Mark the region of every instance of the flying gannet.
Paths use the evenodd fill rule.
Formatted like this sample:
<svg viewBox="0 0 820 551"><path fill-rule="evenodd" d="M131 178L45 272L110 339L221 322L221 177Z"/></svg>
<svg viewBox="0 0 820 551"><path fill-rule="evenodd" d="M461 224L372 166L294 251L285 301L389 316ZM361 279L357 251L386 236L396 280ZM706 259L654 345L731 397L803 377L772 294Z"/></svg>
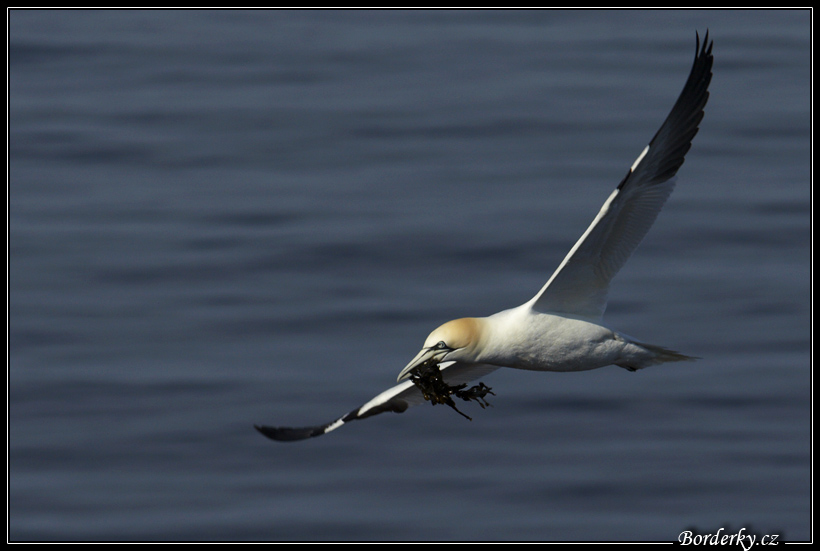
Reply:
<svg viewBox="0 0 820 551"><path fill-rule="evenodd" d="M602 324L610 281L625 263L649 229L674 187L677 173L702 120L712 74L712 45L707 31L702 47L697 33L694 63L683 90L663 124L632 165L624 178L610 195L593 221L539 292L523 305L482 318L462 318L442 324L428 336L421 351L398 375L399 384L384 391L360 407L329 423L310 427L286 427L254 426L258 431L273 440L294 441L326 434L349 422L389 411L404 412L408 407L430 400L434 403L448 403L454 408L450 395L478 401L484 407L483 397L491 390L483 384L464 390L465 385L501 367L530 370L566 372L596 369L612 364L634 371L656 364L696 359L665 348L640 342L615 331Z"/></svg>

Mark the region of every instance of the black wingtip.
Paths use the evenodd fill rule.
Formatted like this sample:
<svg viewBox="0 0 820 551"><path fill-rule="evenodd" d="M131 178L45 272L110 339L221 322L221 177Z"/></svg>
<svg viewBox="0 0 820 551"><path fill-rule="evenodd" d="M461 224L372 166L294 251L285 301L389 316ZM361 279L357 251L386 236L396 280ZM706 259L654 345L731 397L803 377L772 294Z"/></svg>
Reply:
<svg viewBox="0 0 820 551"><path fill-rule="evenodd" d="M273 440L278 441L287 442L304 440L326 434L342 426L349 421L361 418L358 416L359 408L350 412L344 416L332 422L320 425L305 427L276 427L260 425L254 425L254 428L263 435Z"/></svg>
<svg viewBox="0 0 820 551"><path fill-rule="evenodd" d="M713 44L713 41L710 41L709 36L709 29L707 28L701 47L700 37L698 32L696 30L696 57L705 56L710 56Z"/></svg>
<svg viewBox="0 0 820 551"><path fill-rule="evenodd" d="M296 428L290 427L275 427L254 425L254 428L263 435L273 440L286 442L303 440L320 435L325 434L325 426Z"/></svg>

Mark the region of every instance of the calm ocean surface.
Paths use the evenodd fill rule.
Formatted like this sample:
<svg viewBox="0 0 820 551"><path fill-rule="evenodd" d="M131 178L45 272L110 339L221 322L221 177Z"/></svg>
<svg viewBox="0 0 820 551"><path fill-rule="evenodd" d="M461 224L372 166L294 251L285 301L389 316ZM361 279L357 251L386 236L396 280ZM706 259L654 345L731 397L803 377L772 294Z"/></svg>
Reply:
<svg viewBox="0 0 820 551"><path fill-rule="evenodd" d="M810 539L811 361L810 12L554 12L262 12L10 11L9 330L9 536L10 540L676 540L683 530L781 534L781 541ZM572 374L501 371L484 378L497 395L487 411L467 403L471 423L447 408L424 406L355 423L327 436L296 444L273 443L254 431L253 423L296 425L326 422L360 405L390 385L433 327L456 316L485 315L524 303L541 287L666 116L690 71L697 30L714 38L714 77L706 115L671 199L645 241L615 281L606 321L628 335L704 358L697 363L660 366L632 374L616 367Z"/></svg>

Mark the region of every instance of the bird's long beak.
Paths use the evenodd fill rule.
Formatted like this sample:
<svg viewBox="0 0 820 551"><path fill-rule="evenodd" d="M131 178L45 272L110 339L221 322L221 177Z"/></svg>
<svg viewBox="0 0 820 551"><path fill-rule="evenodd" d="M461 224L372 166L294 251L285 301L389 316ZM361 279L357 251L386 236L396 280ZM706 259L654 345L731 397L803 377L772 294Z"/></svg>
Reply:
<svg viewBox="0 0 820 551"><path fill-rule="evenodd" d="M449 351L445 350L439 350L431 348L424 348L419 353L399 374L397 380L399 382L409 378L412 370L432 359L437 359L437 356L443 356Z"/></svg>

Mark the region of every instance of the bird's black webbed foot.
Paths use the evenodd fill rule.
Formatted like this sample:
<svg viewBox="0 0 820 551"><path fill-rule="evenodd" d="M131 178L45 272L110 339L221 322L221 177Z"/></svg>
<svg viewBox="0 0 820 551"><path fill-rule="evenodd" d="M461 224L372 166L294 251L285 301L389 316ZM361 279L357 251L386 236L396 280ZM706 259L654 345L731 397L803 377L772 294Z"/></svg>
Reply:
<svg viewBox="0 0 820 551"><path fill-rule="evenodd" d="M485 398L487 394L495 395L490 388L482 382L478 382L480 383L466 390L457 390L455 393L456 396L466 401L475 400L483 409L486 407L491 407L491 405Z"/></svg>

